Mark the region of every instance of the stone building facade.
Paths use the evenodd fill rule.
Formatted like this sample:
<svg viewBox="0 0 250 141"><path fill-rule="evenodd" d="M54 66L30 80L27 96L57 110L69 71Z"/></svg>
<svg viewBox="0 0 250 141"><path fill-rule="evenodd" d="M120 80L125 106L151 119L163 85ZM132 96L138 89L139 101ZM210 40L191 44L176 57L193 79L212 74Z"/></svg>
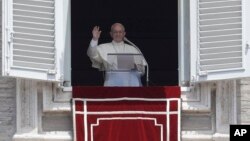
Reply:
<svg viewBox="0 0 250 141"><path fill-rule="evenodd" d="M1 76L0 79L0 141L72 141L73 139L72 117L70 100L72 96L72 88L59 86L58 83L47 81L43 81L27 78ZM250 124L250 78L236 78L228 80L221 80L205 82L193 83L187 87L183 84L181 97L182 99L181 126L181 137L183 141L229 141L229 124ZM181 12L183 14L189 14L184 10L189 10L190 1L179 0ZM184 40L183 44L189 46L191 41L188 41L190 30L188 26L183 26ZM69 8L69 4L62 6L67 9ZM71 0L64 0L68 4ZM6 2L8 0L0 0L2 5L2 1ZM186 63L184 58L184 62L180 62L180 64ZM184 19L184 23L189 21ZM182 75L181 78L186 79ZM181 4L185 5L183 8Z"/></svg>

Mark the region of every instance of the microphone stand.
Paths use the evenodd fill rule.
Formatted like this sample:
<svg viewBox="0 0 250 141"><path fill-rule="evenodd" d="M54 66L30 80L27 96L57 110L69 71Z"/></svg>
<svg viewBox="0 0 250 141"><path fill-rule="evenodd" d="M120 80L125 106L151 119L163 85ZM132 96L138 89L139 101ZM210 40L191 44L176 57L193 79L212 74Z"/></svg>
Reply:
<svg viewBox="0 0 250 141"><path fill-rule="evenodd" d="M149 86L149 66L144 56L139 48L132 42L125 37L124 36L124 41L128 42L130 44L137 49L138 52L142 55L144 60L145 60L147 69L146 72L147 70L146 75L146 86Z"/></svg>

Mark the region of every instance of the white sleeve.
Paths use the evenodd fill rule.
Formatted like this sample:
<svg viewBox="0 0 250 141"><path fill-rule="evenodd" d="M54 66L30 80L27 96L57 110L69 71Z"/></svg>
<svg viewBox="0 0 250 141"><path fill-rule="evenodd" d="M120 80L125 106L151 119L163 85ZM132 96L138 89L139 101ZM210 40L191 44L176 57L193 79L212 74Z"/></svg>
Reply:
<svg viewBox="0 0 250 141"><path fill-rule="evenodd" d="M98 40L94 40L92 39L90 43L90 47L96 47L98 44Z"/></svg>
<svg viewBox="0 0 250 141"><path fill-rule="evenodd" d="M97 68L100 70L104 69L103 68L103 62L101 57L99 53L97 47L98 49L98 40L94 40L92 39L90 43L87 51L87 55L89 56L92 63L92 67Z"/></svg>
<svg viewBox="0 0 250 141"><path fill-rule="evenodd" d="M98 54L98 53L96 48L98 44L98 40L94 40L92 39L90 43L87 51L87 55L91 58L95 58Z"/></svg>

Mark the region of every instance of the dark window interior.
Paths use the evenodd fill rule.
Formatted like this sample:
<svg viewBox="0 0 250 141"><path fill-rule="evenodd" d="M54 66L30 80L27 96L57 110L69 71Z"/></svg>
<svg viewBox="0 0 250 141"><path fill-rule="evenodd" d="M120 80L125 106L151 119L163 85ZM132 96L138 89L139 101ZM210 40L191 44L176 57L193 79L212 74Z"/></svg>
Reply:
<svg viewBox="0 0 250 141"><path fill-rule="evenodd" d="M101 27L102 33L99 42L100 43L110 42L111 40L109 33L111 25L116 22L120 22L124 24L126 28L126 37L140 48L149 64L150 69L149 73L150 81L149 85L153 86L174 85L178 85L178 13L177 0L71 0L71 10L72 38L71 36L72 44L72 85L99 86L103 86L103 73L94 68L92 69L90 60L86 54L87 49L92 36L92 30L93 26L98 25ZM144 76L142 80L145 85L145 77Z"/></svg>

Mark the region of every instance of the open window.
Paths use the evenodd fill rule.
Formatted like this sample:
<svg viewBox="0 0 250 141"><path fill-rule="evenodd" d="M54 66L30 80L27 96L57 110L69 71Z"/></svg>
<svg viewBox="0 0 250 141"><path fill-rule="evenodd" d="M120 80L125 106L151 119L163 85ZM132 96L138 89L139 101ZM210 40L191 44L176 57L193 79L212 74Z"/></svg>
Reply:
<svg viewBox="0 0 250 141"><path fill-rule="evenodd" d="M72 18L72 79L73 85L95 85L103 86L104 78L104 73L94 68L92 68L90 59L86 54L86 52L92 37L92 29L95 25L99 25L102 31L100 41L99 39L99 44L110 42L112 40L109 33L111 25L116 22L121 22L126 27L126 37L136 45L138 46L144 55L149 65L149 86L178 85L178 1L148 0L140 1L142 0L108 0L110 1L102 0L71 0ZM146 80L143 76L142 81L145 87Z"/></svg>
<svg viewBox="0 0 250 141"><path fill-rule="evenodd" d="M110 5L110 2L96 0L80 1L58 0L2 0L3 4L2 47L2 76L18 77L56 82L71 82L71 38L72 40L72 76L74 80L74 85L93 85L92 81L88 84L88 80L98 81L102 86L102 73L97 73L97 70L92 69L89 59L86 55L86 49L91 38L91 30L93 25L101 23L102 27L106 27L106 33L103 32L102 42L110 41L109 30L111 24L115 22L121 22L125 24L128 32L127 37L140 46L150 64L150 79L153 85L178 85L178 63L177 13L177 1L170 2L166 7L160 0L155 3L155 1L128 1L121 9L117 5L114 10ZM96 14L95 8L107 7L107 13L100 11ZM72 11L75 13L69 14L70 9L65 3L72 2ZM129 13L125 9L132 6ZM72 22L72 38L70 37L71 27ZM97 6L93 8L86 4ZM170 16L175 18L170 18L172 22L168 22ZM142 11L137 11L139 6ZM167 13L168 15L163 15L160 13ZM79 11L81 14L81 18L79 18ZM166 28L161 28L167 24Z"/></svg>
<svg viewBox="0 0 250 141"><path fill-rule="evenodd" d="M249 9L250 1L246 0L235 0L231 1L221 0L195 0L190 2L190 76L191 82L198 82L215 80L228 79L232 79L250 76L250 52L249 48L250 30L250 11Z"/></svg>
<svg viewBox="0 0 250 141"><path fill-rule="evenodd" d="M182 80L193 82L211 81L225 79L231 79L250 76L250 58L249 54L250 26L250 10L248 7L250 1L244 0L196 0L188 2L184 0L178 0L178 7L176 2L170 2L167 8L158 1L157 10L153 11L159 14L155 14L147 8L155 9L156 5L152 5L153 1L147 1L142 4L140 1L132 2L127 1L124 8L131 7L132 14L119 7L113 9L109 7L109 2L95 0L83 1L72 1L72 15L69 14L70 8L64 5L67 0L45 0L41 1L33 0L2 0L2 51L2 76L8 76L59 82L70 82L71 76L70 39L71 41L70 32L73 31L72 38L72 55L72 75L75 85L93 85L87 80L98 80L102 86L102 74L96 75L97 70L92 69L90 62L86 54L86 49L91 38L91 30L93 25L100 24L103 28L103 39L99 42L105 42L110 41L109 32L110 25L115 22L123 22L127 28L127 37L136 43L141 49L149 63L150 67L150 79L157 84L160 79L159 85L177 85L178 81L182 85ZM187 24L179 22L179 29L182 28L184 32L178 32L179 36L185 35L184 40L178 40L177 33L177 17L183 17ZM188 12L177 15L177 11L181 8L181 2L187 4ZM106 11L97 17L95 9L107 7ZM178 57L179 55L179 76L178 73ZM140 5L141 11L134 12L139 8ZM171 13L168 17L163 13ZM87 4L95 6L94 8L89 7ZM82 14L79 19L79 9ZM161 31L157 33L155 29ZM162 29L163 26L168 28ZM177 47L178 43L181 47ZM170 11L163 11L167 9Z"/></svg>
<svg viewBox="0 0 250 141"><path fill-rule="evenodd" d="M3 22L2 27L2 75L5 76L18 77L50 81L59 82L64 82L64 56L65 48L67 47L66 30L65 26L67 22L64 18L65 10L63 6L63 0L45 0L41 1L29 0L2 0L3 8L2 18Z"/></svg>

